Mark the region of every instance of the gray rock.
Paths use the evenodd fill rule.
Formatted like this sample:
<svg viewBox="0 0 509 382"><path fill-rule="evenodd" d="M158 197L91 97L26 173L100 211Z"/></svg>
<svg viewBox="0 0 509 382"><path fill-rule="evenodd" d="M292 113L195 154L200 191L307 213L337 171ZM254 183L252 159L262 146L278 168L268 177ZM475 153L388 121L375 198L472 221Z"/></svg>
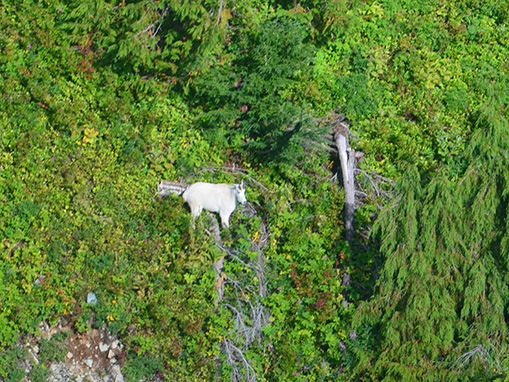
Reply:
<svg viewBox="0 0 509 382"><path fill-rule="evenodd" d="M89 292L87 296L87 303L90 304L96 305L97 303L97 298L94 292Z"/></svg>
<svg viewBox="0 0 509 382"><path fill-rule="evenodd" d="M113 365L112 368L112 374L115 379L113 380L116 382L124 382L124 379L119 365Z"/></svg>
<svg viewBox="0 0 509 382"><path fill-rule="evenodd" d="M93 366L93 360L91 358L87 358L89 359L83 360L83 363L87 365L90 368L94 367Z"/></svg>

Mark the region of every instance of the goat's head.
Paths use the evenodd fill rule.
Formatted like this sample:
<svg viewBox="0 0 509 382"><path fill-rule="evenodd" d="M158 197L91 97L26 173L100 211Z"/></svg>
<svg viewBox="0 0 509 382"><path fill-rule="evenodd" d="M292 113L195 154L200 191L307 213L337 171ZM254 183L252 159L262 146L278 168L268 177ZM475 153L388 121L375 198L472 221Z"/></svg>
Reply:
<svg viewBox="0 0 509 382"><path fill-rule="evenodd" d="M248 201L247 200L245 196L245 190L244 185L242 180L241 184L235 184L236 198L239 203L244 204Z"/></svg>

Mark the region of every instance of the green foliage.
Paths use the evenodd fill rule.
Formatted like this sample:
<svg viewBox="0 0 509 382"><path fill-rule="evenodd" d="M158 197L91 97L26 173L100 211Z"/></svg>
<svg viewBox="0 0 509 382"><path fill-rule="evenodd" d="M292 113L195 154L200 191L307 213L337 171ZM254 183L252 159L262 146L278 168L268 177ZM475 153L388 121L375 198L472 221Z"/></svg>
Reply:
<svg viewBox="0 0 509 382"><path fill-rule="evenodd" d="M27 356L27 352L18 346L14 346L0 353L0 379L5 382L19 382L25 377L26 373L20 364Z"/></svg>
<svg viewBox="0 0 509 382"><path fill-rule="evenodd" d="M385 211L377 223L375 233L380 235L386 260L379 282L376 297L362 308L359 323L368 323L368 327L379 327L377 351L371 353L377 373L393 378L420 380L476 380L480 370L492 377L505 372L500 366L501 357L488 355L505 346L507 325L505 309L509 296L506 274L509 259L502 243L506 243L507 211L507 137L509 125L501 113L508 101L507 92L496 89L478 120L477 130L464 154L469 165L460 179L452 180L442 174L425 183L415 170L401 180L397 187L399 196ZM359 354L359 369L362 373L372 373L368 358Z"/></svg>
<svg viewBox="0 0 509 382"><path fill-rule="evenodd" d="M345 318L350 316L350 309L344 307L342 277L335 263L341 249L334 244L341 240L342 233L339 213L331 219L329 212L342 203L343 198L336 188L323 180L309 187L313 180L304 174L296 174L284 184L272 186L273 197L268 205L268 214L275 217L272 228L273 242L266 255L271 265L271 273L269 277L269 287L272 291L266 302L271 312L270 324L263 330L269 341L278 351L271 355L275 366L267 376L268 381L277 378L283 379L302 378L320 375L324 378L334 378L341 369L343 355L339 344L347 335ZM295 200L293 204L287 204L286 200Z"/></svg>
<svg viewBox="0 0 509 382"><path fill-rule="evenodd" d="M218 9L218 5L212 1L201 1L185 2L164 0L148 2L101 1L93 3L83 2L70 2L61 11L65 29L71 33L71 40L87 55L83 62L92 71L96 61L101 64L110 65L122 73L137 72L157 75L166 81L166 75L181 75L199 62L196 56L200 57L215 50L221 40L221 33L224 29L230 13L230 9ZM219 12L213 23L209 14ZM170 81L175 82L177 77L172 77Z"/></svg>
<svg viewBox="0 0 509 382"><path fill-rule="evenodd" d="M424 171L433 170L443 165L461 167L461 156L470 133L470 117L478 112L490 81L495 83L504 82L507 77L507 68L502 57L507 51L499 44L492 50L491 42L507 40L507 32L500 17L507 17L507 7L487 1L483 3L483 11L473 12L470 2L425 3L414 1L401 3L393 1L354 3L343 13L344 26L341 32L326 41L318 53L314 69L320 97L316 97L316 107L326 111L338 107L356 124L355 130L359 135L359 145L368 156L369 165L375 170L386 174L392 178L405 171L408 164L414 164ZM483 25L482 39L475 41L470 38L467 31L475 25Z"/></svg>
<svg viewBox="0 0 509 382"><path fill-rule="evenodd" d="M129 359L126 363L126 365L123 369L123 374L128 382L135 382L139 381L143 379L150 378L156 373L163 371L163 365L161 361L158 357L152 356L137 356L132 359Z"/></svg>
<svg viewBox="0 0 509 382"><path fill-rule="evenodd" d="M302 158L303 154L300 144L304 138L310 136L309 123L309 114L304 103L297 99L307 86L306 79L309 74L313 48L307 41L307 33L300 21L278 14L261 21L252 29L241 30L230 37L230 42L219 63L194 80L197 101L205 109L200 119L210 138L219 143L227 143L236 148L242 148L258 161L286 162L293 164Z"/></svg>
<svg viewBox="0 0 509 382"><path fill-rule="evenodd" d="M29 375L31 382L46 382L50 376L50 374L48 370L42 365L38 365L38 366L33 367Z"/></svg>
<svg viewBox="0 0 509 382"><path fill-rule="evenodd" d="M39 342L39 352L40 356L39 359L41 363L45 364L49 362L56 361L62 361L67 353L67 349L64 342L69 333L67 332L62 332L54 335L48 339L42 338Z"/></svg>
<svg viewBox="0 0 509 382"><path fill-rule="evenodd" d="M5 347L14 344L20 332L33 332L41 320L56 321L61 314L77 313L78 330L84 332L91 325L108 324L112 332L124 333L135 322L140 329L126 337L125 343L136 346L136 339L147 333L150 341L170 358L165 360L184 369L185 359L202 366L213 361L205 357L217 339L201 332L213 310L211 295L213 280L208 279L202 288L186 282L186 275L200 281L204 269L213 257L209 241L191 243L188 235L189 223L181 202L161 202L154 198L156 184L163 178L173 179L195 166L221 164L220 151L210 149L197 130L188 127L193 117L180 97L172 94L167 85L126 75L122 76L103 66L90 71L80 65L86 52L65 47L45 47L47 34L51 34L57 42L67 39L57 23L35 4L46 29L39 29L38 19L25 19L30 4L24 3L1 10L2 17L9 19L2 43L2 71L8 74L1 78L2 112L12 118L1 118L0 141L0 190L1 281L0 344ZM50 341L41 343L49 362L59 357L57 344ZM86 296L91 290L98 294L98 306L86 306ZM20 36L18 19L26 21ZM155 350L146 344L142 353ZM183 356L178 349L183 347L187 350ZM176 324L170 311L176 311ZM191 375L197 370L187 369Z"/></svg>
<svg viewBox="0 0 509 382"><path fill-rule="evenodd" d="M225 355L226 340L238 347L259 380L472 380L505 378L508 365L505 310L507 305L507 122L508 66L507 3L498 1L315 1L245 2L156 0L148 2L101 1L60 3L25 0L3 1L0 13L0 320L0 379L18 381L26 375L16 364L26 356L16 345L20 334L36 332L40 321L57 322L62 315L72 315L78 333L104 326L121 337L128 353L124 373L131 380L161 375L168 381L231 379L235 367ZM331 132L316 126L316 120L334 110L345 114L350 122L352 146L365 153L361 170L398 180L397 197L378 215L373 243L358 239L354 254L346 246L341 218L343 195L331 178L333 165L320 137ZM214 263L225 254L205 231L204 217L193 232L188 211L180 198L156 199L156 184L161 180L235 182L241 173L248 184L248 198L257 214L236 210L228 232L220 232L232 255L225 257L224 305L218 307ZM246 328L253 329L251 306L265 308L267 319L254 340L247 340L235 322L242 315ZM369 229L381 198L363 205L356 213L357 226ZM61 357L61 338L41 341L47 363ZM356 306L372 290L373 274L381 274L372 301ZM33 368L30 379L45 380L47 368ZM345 271L353 277L353 285L346 289L342 282ZM254 271L264 255L266 259L263 276ZM97 305L85 303L89 291L97 296ZM266 244L259 241L264 231L268 236Z"/></svg>

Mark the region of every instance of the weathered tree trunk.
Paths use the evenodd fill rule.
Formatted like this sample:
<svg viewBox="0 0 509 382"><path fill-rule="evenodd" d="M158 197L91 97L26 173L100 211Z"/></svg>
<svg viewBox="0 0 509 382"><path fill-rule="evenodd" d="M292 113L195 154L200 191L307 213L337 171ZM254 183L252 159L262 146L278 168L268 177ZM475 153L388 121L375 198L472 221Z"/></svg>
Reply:
<svg viewBox="0 0 509 382"><path fill-rule="evenodd" d="M172 193L175 194L180 195L189 187L188 183L187 185L183 183L179 182L163 180L158 184L158 193L160 198L163 198L168 195Z"/></svg>
<svg viewBox="0 0 509 382"><path fill-rule="evenodd" d="M334 136L340 160L342 172L343 184L345 191L345 196L344 215L346 239L348 242L350 249L353 250L354 228L355 194L355 177L354 173L355 165L355 150L351 149L349 142L349 130L347 125L343 120L338 121L338 116L333 122Z"/></svg>

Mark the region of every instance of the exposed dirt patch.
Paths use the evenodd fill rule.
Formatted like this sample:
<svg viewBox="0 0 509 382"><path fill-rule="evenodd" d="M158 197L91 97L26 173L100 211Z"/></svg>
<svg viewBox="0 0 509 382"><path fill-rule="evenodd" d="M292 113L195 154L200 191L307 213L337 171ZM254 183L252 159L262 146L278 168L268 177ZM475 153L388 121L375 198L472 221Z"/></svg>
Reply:
<svg viewBox="0 0 509 382"><path fill-rule="evenodd" d="M24 365L25 371L29 373L33 366L43 362L50 374L49 382L87 381L92 382L125 382L121 370L121 365L125 356L122 345L117 336L112 335L105 329L93 329L83 334L75 333L69 322L63 319L56 325L51 327L46 323L40 324L40 336L29 336L25 338L22 345L28 352L29 356ZM23 381L30 381L28 374ZM57 355L56 359L52 359L53 353Z"/></svg>

